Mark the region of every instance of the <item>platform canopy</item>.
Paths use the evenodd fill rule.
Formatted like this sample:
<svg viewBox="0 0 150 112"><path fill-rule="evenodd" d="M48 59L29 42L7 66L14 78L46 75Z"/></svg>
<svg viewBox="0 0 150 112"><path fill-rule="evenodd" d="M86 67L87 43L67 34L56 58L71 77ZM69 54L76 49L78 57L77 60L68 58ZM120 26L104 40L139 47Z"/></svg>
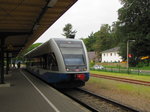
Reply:
<svg viewBox="0 0 150 112"><path fill-rule="evenodd" d="M16 56L30 45L36 40L61 16L78 0L0 0L0 38L5 40L4 43L4 52L8 51L13 53L13 56Z"/></svg>

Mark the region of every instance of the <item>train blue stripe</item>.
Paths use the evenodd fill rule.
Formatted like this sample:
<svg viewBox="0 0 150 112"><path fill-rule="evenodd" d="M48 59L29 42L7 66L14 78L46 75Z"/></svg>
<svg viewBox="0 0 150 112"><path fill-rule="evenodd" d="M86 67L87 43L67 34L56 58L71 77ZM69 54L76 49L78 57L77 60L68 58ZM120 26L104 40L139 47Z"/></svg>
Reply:
<svg viewBox="0 0 150 112"><path fill-rule="evenodd" d="M49 83L53 83L64 82L70 81L73 76L73 74L58 73L47 72L43 74L35 74L33 71L32 73L38 77L42 78L44 80ZM85 80L86 82L89 78L89 73L84 73L85 75Z"/></svg>

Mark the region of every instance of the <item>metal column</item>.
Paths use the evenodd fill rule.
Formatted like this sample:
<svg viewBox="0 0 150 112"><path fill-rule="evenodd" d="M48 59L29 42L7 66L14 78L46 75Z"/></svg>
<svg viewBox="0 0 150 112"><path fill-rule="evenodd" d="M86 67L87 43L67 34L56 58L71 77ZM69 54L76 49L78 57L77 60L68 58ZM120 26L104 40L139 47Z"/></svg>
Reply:
<svg viewBox="0 0 150 112"><path fill-rule="evenodd" d="M6 67L6 74L8 74L10 61L9 56L9 52L7 52L6 55L6 62L7 60Z"/></svg>
<svg viewBox="0 0 150 112"><path fill-rule="evenodd" d="M4 44L5 38L1 37L0 40L0 77L1 75L0 79L0 83L3 84L4 84Z"/></svg>

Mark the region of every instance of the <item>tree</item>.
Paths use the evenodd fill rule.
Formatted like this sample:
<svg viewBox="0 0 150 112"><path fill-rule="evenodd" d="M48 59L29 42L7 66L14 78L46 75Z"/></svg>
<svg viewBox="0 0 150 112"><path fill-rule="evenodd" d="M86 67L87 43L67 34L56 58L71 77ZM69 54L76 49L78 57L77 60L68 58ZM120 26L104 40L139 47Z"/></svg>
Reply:
<svg viewBox="0 0 150 112"><path fill-rule="evenodd" d="M115 47L117 46L115 45L119 45L118 44L115 39L116 38L113 33L111 29L111 28L112 27L107 24L103 24L100 29L100 30L94 33L91 33L91 35L84 39L83 40L86 46L88 51L95 51L97 54L98 58L102 57L101 56L101 52L110 48Z"/></svg>
<svg viewBox="0 0 150 112"><path fill-rule="evenodd" d="M118 13L119 15L119 27L123 37L121 46L125 46L128 40L135 40L135 41L130 48L133 56L131 62L133 62L132 65L135 66L139 61L142 56L150 56L150 21L150 1L148 0L121 0L123 7L119 9ZM121 50L122 51L121 55L126 59L126 47L121 47L120 51Z"/></svg>
<svg viewBox="0 0 150 112"><path fill-rule="evenodd" d="M98 54L101 55L101 52L110 48L112 48L113 40L112 42L113 39L111 37L111 27L107 24L103 24L100 29L99 31L94 34L96 38L96 40L95 49Z"/></svg>
<svg viewBox="0 0 150 112"><path fill-rule="evenodd" d="M77 31L72 29L72 26L69 22L68 25L67 23L63 29L64 34L61 34L67 38L74 38L76 33L77 33Z"/></svg>
<svg viewBox="0 0 150 112"><path fill-rule="evenodd" d="M121 41L122 43L123 38L124 38L121 31L120 32L121 29L119 25L120 24L117 20L115 23L114 21L111 27L111 36L113 44L112 47L115 47L119 45L120 43Z"/></svg>
<svg viewBox="0 0 150 112"><path fill-rule="evenodd" d="M95 51L95 46L96 38L94 36L93 32L86 38L81 40L85 41L84 42L86 46L88 52L89 51Z"/></svg>

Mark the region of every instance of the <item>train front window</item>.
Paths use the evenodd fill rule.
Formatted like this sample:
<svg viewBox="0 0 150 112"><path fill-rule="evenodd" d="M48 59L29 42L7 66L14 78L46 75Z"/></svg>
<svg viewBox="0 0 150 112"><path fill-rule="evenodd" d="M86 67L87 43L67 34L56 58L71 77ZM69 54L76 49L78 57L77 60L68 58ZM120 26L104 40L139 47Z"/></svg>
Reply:
<svg viewBox="0 0 150 112"><path fill-rule="evenodd" d="M85 65L85 57L84 53L83 48L59 48L61 49L61 53L62 53L64 60L64 62L67 66L72 65L76 65L74 66L79 65Z"/></svg>
<svg viewBox="0 0 150 112"><path fill-rule="evenodd" d="M83 55L77 55L67 54L62 55L64 56L64 61L66 65L84 65L85 63L83 57Z"/></svg>
<svg viewBox="0 0 150 112"><path fill-rule="evenodd" d="M61 51L62 55L64 59L64 62L67 66L72 65L83 65L87 64L85 62L85 55L83 47L81 42L69 42L67 43L60 43L58 44Z"/></svg>

